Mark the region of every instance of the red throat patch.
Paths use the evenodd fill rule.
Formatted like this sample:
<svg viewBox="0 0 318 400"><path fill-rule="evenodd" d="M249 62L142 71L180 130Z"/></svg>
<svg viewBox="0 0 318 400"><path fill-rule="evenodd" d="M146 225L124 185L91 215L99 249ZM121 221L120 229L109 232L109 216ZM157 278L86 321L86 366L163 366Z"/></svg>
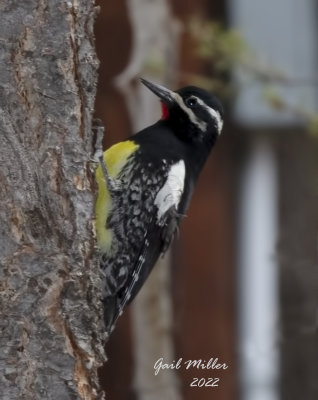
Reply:
<svg viewBox="0 0 318 400"><path fill-rule="evenodd" d="M168 119L169 115L169 110L167 106L162 102L161 103L162 113L162 117L160 117L164 120Z"/></svg>

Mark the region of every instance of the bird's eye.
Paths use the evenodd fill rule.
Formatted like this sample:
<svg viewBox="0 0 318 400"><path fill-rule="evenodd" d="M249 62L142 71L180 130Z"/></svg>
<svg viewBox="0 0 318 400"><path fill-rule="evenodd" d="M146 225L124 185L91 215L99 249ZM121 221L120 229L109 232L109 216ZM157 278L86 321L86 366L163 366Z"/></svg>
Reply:
<svg viewBox="0 0 318 400"><path fill-rule="evenodd" d="M186 100L186 105L191 108L195 107L197 104L197 99L195 97L191 97L187 99Z"/></svg>

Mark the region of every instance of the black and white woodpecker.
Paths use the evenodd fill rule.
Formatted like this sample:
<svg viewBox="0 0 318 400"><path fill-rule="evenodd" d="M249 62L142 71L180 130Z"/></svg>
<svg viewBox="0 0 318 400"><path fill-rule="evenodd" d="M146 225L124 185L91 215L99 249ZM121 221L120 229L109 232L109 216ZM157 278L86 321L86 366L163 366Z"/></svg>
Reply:
<svg viewBox="0 0 318 400"><path fill-rule="evenodd" d="M137 133L127 140L114 145L106 151L96 172L98 187L98 196L96 204L96 225L98 245L101 253L101 267L105 273L104 290L104 313L107 333L112 330L117 319L125 307L138 293L160 255L167 250L182 217L186 211L198 176L210 152L222 130L223 122L223 109L218 99L206 91L197 87L191 86L174 91L141 78L141 82L162 100L162 116L159 121Z"/></svg>

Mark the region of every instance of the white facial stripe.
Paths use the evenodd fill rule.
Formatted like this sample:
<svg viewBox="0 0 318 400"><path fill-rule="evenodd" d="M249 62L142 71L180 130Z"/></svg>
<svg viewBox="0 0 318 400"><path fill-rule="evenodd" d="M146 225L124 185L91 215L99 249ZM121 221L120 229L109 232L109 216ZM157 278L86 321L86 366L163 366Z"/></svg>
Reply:
<svg viewBox="0 0 318 400"><path fill-rule="evenodd" d="M208 106L208 110L212 116L214 116L217 122L217 125L218 135L220 135L222 131L223 127L223 120L219 112L209 107Z"/></svg>
<svg viewBox="0 0 318 400"><path fill-rule="evenodd" d="M173 206L177 209L184 189L185 173L185 165L183 160L181 160L175 164L171 166L167 179L164 185L160 190L157 195L155 199L155 204L158 209L157 218L159 222L163 215Z"/></svg>
<svg viewBox="0 0 318 400"><path fill-rule="evenodd" d="M172 92L171 94L174 99L183 110L184 111L185 111L192 123L193 123L200 128L199 129L203 132L205 132L207 128L207 123L198 119L191 109L186 106L182 98L178 93Z"/></svg>
<svg viewBox="0 0 318 400"><path fill-rule="evenodd" d="M197 99L198 103L206 109L213 119L215 119L217 124L218 135L220 135L222 130L223 125L223 121L219 112L208 106L200 99L195 96L192 97L195 97Z"/></svg>

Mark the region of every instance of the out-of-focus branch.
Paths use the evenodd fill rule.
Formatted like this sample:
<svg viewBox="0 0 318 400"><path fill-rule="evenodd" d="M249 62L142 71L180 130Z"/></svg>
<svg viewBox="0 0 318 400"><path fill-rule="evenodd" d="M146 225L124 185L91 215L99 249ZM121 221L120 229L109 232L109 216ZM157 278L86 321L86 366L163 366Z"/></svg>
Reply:
<svg viewBox="0 0 318 400"><path fill-rule="evenodd" d="M318 114L305 108L301 105L290 104L288 100L277 90L277 86L293 87L298 86L318 86L318 80L314 77L291 77L283 70L267 62L255 51L248 47L238 31L231 29L225 29L219 23L213 22L203 22L195 19L190 23L189 28L197 44L198 56L202 58L207 62L208 72L205 76L201 76L188 74L181 75L194 84L201 85L216 92L222 97L226 99L234 97L239 88L236 81L230 78L234 68L242 77L246 85L256 82L261 85L264 100L273 108L277 110L286 110L302 120L303 120L309 132L318 136Z"/></svg>
<svg viewBox="0 0 318 400"><path fill-rule="evenodd" d="M159 104L158 99L141 85L136 83L136 79L141 75L157 82L161 82L169 86L173 84L176 78L180 25L173 17L167 0L150 1L146 0L130 0L127 4L133 35L133 42L130 61L127 67L115 80L117 86L123 94L130 114L133 133L154 122L158 116ZM160 261L132 305L133 345L135 363L134 376L134 386L138 400L153 400L170 399L177 400L181 398L178 378L175 371L164 371L155 377L153 367L158 358L162 357L173 360L175 358L172 331L172 301L170 291L170 264L168 257Z"/></svg>

